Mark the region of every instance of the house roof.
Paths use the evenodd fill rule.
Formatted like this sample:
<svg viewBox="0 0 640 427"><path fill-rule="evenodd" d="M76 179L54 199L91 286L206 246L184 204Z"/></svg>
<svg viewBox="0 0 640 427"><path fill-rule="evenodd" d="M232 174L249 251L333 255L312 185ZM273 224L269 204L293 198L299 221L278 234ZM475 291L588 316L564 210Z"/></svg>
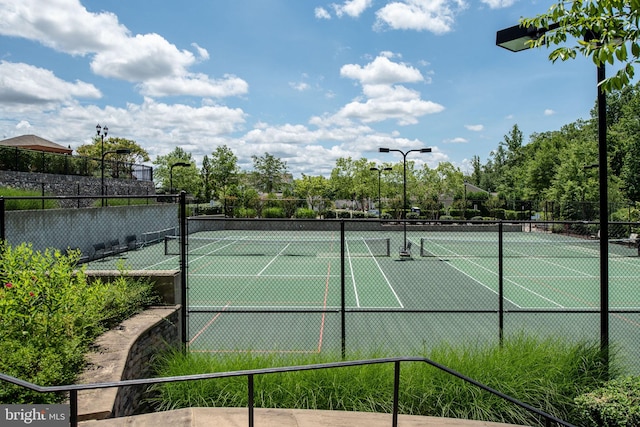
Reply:
<svg viewBox="0 0 640 427"><path fill-rule="evenodd" d="M20 136L2 140L0 140L0 145L6 146L10 146L25 149L57 153L68 154L72 154L72 149L63 146L35 135L24 135Z"/></svg>

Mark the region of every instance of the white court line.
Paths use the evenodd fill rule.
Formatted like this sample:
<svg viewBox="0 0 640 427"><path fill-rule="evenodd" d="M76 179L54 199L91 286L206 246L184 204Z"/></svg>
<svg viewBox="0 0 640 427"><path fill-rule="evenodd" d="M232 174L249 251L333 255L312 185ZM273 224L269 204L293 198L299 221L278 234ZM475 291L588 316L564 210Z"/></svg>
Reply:
<svg viewBox="0 0 640 427"><path fill-rule="evenodd" d="M287 243L278 254L273 257L269 262L257 275L257 276L261 276L264 271L277 259L278 259L281 254L289 247L291 243Z"/></svg>
<svg viewBox="0 0 640 427"><path fill-rule="evenodd" d="M384 278L388 286L398 302L400 306L400 308L404 308L404 306L400 299L395 290L392 286L389 280L382 269L378 261L371 251L371 250L367 244L367 247L369 251L369 252L380 272ZM368 307L371 308L373 307Z"/></svg>
<svg viewBox="0 0 640 427"><path fill-rule="evenodd" d="M505 279L510 283L530 293L559 307L564 308L564 306L526 287L521 285L513 280ZM436 244L460 259L465 261L482 269L492 274L493 275L498 276L498 273L479 264L470 260L469 258L461 256L454 252L441 245ZM454 266L449 262L448 264L452 267L469 277L486 288L497 294L497 291L493 290L479 281L458 268ZM517 307L522 308L520 305L508 299L507 300L512 303Z"/></svg>
<svg viewBox="0 0 640 427"><path fill-rule="evenodd" d="M346 255L349 261L349 265L351 273L351 277L355 296L356 302L356 308L360 308L359 296L355 279L353 266L352 262L352 258L350 255L348 242L345 240Z"/></svg>

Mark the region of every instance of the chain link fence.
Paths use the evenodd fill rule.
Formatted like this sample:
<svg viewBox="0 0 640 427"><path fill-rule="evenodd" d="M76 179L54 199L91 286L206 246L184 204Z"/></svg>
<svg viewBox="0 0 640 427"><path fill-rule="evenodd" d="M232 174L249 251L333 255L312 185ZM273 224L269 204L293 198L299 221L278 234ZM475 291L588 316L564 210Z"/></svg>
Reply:
<svg viewBox="0 0 640 427"><path fill-rule="evenodd" d="M126 204L76 209L4 210L9 200L0 199L2 238L12 246L27 242L37 249L54 248L64 251L77 248L82 254L81 261L88 272L126 271L147 277L173 276L172 291L177 303L184 303L184 342L192 352L334 353L338 355L411 355L444 344L499 343L503 338L525 333L541 337L560 336L570 340L603 340L603 324L607 337L630 371L640 363L640 261L637 235L640 224L632 222L609 222L609 237L603 247L598 222L381 220L377 219L244 219L210 215L195 215L184 197L179 201L166 195L160 200L141 196L124 199Z"/></svg>

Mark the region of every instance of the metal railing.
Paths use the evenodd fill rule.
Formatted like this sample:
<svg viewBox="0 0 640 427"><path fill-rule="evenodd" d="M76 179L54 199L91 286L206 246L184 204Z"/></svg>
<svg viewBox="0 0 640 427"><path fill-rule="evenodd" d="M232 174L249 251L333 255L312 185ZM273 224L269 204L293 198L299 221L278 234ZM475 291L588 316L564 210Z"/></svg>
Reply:
<svg viewBox="0 0 640 427"><path fill-rule="evenodd" d="M479 388L528 411L544 421L545 426L555 425L573 427L574 425L567 422L507 395L445 366L426 358L420 357L392 357L384 358L282 367L247 370L155 378L127 380L112 382L58 386L41 386L7 375L0 373L0 380L41 393L53 393L68 392L70 405L70 427L78 427L78 391L118 387L148 385L166 383L246 376L248 383L248 426L253 427L255 422L254 413L254 377L258 375L326 369L390 363L394 363L393 407L392 412L392 426L397 427L398 423L400 378L400 371L401 363L416 362L425 363Z"/></svg>

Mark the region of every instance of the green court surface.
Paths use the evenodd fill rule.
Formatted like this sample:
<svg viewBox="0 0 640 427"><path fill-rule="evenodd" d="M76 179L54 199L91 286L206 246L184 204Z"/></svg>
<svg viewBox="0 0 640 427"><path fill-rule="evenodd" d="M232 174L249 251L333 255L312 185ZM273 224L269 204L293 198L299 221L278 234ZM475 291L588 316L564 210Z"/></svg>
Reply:
<svg viewBox="0 0 640 427"><path fill-rule="evenodd" d="M368 351L380 349L394 353L413 351L445 341L454 343L498 339L499 278L498 233L458 233L409 231L406 238L411 244L411 258L399 257L399 251L404 245L402 232L348 232L343 248L337 232L208 231L189 236L188 273L189 335L191 351L224 352L240 351L301 352L339 351L342 342L341 325L344 314L347 349ZM561 334L570 338L598 339L600 297L599 242L549 233L504 233L502 271L506 334L527 331L537 334ZM615 241L609 245L609 302L612 326L616 325L614 339L622 342L628 357L638 358L635 342L640 342L640 315L626 312L640 309L640 261L636 246ZM165 255L165 243L160 243L122 254L119 262L116 257L88 264L89 269L110 269L120 262L127 268L142 270L175 269L180 264L178 255ZM167 242L167 252L177 252L178 242ZM340 256L343 249L346 258L343 266Z"/></svg>

